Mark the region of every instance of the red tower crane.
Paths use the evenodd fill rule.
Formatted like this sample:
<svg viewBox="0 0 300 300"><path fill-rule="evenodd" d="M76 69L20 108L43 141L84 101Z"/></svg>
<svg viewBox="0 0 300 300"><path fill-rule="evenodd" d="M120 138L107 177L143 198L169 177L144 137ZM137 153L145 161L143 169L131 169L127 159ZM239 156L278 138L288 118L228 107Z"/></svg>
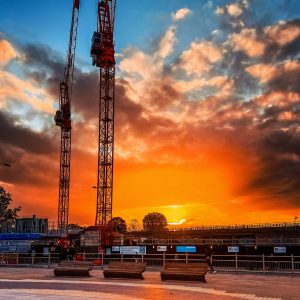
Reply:
<svg viewBox="0 0 300 300"><path fill-rule="evenodd" d="M67 233L68 220L69 204L70 172L71 148L71 111L72 89L75 54L77 35L79 8L79 0L74 0L73 4L71 25L68 50L63 80L60 84L60 89L59 110L57 110L54 119L57 126L61 127L61 140L60 163L59 193L58 208L58 228L60 236L65 236Z"/></svg>
<svg viewBox="0 0 300 300"><path fill-rule="evenodd" d="M92 39L91 55L93 65L100 67L99 106L99 120L98 155L97 199L96 216L95 225L99 227L100 241L100 245L103 249L106 245L111 245L112 239L112 207L113 185L113 170L114 148L114 106L115 84L115 69L114 46L114 20L115 16L116 0L98 0L98 6L97 29L94 33Z"/></svg>

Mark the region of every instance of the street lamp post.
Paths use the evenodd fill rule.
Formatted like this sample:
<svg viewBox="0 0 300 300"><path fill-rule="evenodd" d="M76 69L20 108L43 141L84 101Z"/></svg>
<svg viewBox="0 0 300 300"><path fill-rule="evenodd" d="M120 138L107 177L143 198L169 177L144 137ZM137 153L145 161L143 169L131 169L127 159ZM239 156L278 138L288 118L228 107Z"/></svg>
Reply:
<svg viewBox="0 0 300 300"><path fill-rule="evenodd" d="M99 260L100 256L99 254L101 253L99 253L100 245L100 238L98 234L97 252L97 256ZM97 187L96 186L92 186L92 188L97 190Z"/></svg>

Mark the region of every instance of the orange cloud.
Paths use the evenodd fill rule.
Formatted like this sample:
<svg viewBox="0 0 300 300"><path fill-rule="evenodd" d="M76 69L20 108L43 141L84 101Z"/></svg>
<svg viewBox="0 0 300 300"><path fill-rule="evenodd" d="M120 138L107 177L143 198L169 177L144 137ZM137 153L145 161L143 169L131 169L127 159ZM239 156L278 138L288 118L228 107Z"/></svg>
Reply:
<svg viewBox="0 0 300 300"><path fill-rule="evenodd" d="M233 48L237 51L242 51L246 53L249 57L254 57L263 55L265 51L266 45L262 42L258 40L256 33L256 29L252 28L243 28L240 33L235 33L231 35L231 41L233 45Z"/></svg>
<svg viewBox="0 0 300 300"><path fill-rule="evenodd" d="M176 13L173 13L172 16L173 21L178 21L184 19L193 12L187 8L182 8L178 10L177 9Z"/></svg>
<svg viewBox="0 0 300 300"><path fill-rule="evenodd" d="M215 14L218 15L223 15L225 11L226 10L222 7L217 6L215 10Z"/></svg>
<svg viewBox="0 0 300 300"><path fill-rule="evenodd" d="M125 51L125 57L121 60L119 65L120 69L124 74L126 79L128 74L129 80L136 82L138 82L142 80L151 78L161 73L162 71L162 61L156 61L156 57L147 54L137 49L129 49Z"/></svg>
<svg viewBox="0 0 300 300"><path fill-rule="evenodd" d="M227 5L227 11L229 15L236 17L240 16L243 12L243 10L239 5L238 3L235 3Z"/></svg>
<svg viewBox="0 0 300 300"><path fill-rule="evenodd" d="M253 65L246 68L245 70L252 76L260 79L261 83L265 83L267 82L276 76L277 72L277 70L276 66L272 65L264 64L256 64L258 65Z"/></svg>
<svg viewBox="0 0 300 300"><path fill-rule="evenodd" d="M291 42L300 36L300 27L295 25L292 23L287 23L289 24L283 23L279 23L279 24L268 26L264 29L265 34L271 39L275 42L279 44L281 46L283 46Z"/></svg>
<svg viewBox="0 0 300 300"><path fill-rule="evenodd" d="M192 13L191 12L188 8L181 8L183 9L179 9L176 13L172 14L172 18L174 22L175 21L181 20L185 18Z"/></svg>
<svg viewBox="0 0 300 300"><path fill-rule="evenodd" d="M250 66L245 69L248 73L252 75L252 76L260 79L261 83L265 83L270 81L271 80L275 77L284 73L293 72L299 72L300 70L300 62L298 61L292 60L288 60L278 65L259 64Z"/></svg>
<svg viewBox="0 0 300 300"><path fill-rule="evenodd" d="M260 106L265 108L269 106L273 106L274 105L278 107L283 107L289 104L295 104L299 101L300 97L300 94L295 92L270 91L253 99L253 101L259 105Z"/></svg>
<svg viewBox="0 0 300 300"><path fill-rule="evenodd" d="M176 41L176 37L175 32L176 28L175 26L171 26L167 31L163 37L160 41L158 47L157 54L163 58L165 58L170 55L173 51L174 49L174 45Z"/></svg>
<svg viewBox="0 0 300 300"><path fill-rule="evenodd" d="M36 86L27 81L23 80L12 74L8 72L0 70L0 83L1 81L0 90L0 104L3 108L9 99L12 99L17 101L26 103L30 105L38 111L50 113L54 113L53 101L48 93L46 93L44 89Z"/></svg>
<svg viewBox="0 0 300 300"><path fill-rule="evenodd" d="M207 72L211 69L213 64L221 60L222 56L222 51L212 42L205 41L203 42L192 42L189 49L185 50L180 57L180 61L178 65L175 66L175 68L180 68L186 71L187 74L190 75L196 74L197 75L201 75L206 72Z"/></svg>
<svg viewBox="0 0 300 300"><path fill-rule="evenodd" d="M14 47L8 41L4 40L0 40L0 67L5 65L11 61L12 59L16 58L18 54Z"/></svg>

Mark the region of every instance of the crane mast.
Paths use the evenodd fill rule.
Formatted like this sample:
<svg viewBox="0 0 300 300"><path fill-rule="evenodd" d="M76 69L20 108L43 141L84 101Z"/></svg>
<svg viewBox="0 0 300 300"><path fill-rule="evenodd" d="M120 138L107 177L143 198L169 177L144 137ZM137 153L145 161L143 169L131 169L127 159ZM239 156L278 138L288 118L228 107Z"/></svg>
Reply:
<svg viewBox="0 0 300 300"><path fill-rule="evenodd" d="M115 84L115 69L114 46L114 20L115 16L116 0L98 0L98 6L97 29L93 34L91 51L92 63L100 69L99 100L99 120L98 155L97 197L96 216L95 225L99 227L100 241L100 245L103 249L106 245L111 245L112 239L112 208L113 186L113 170L114 148L114 106Z"/></svg>
<svg viewBox="0 0 300 300"><path fill-rule="evenodd" d="M59 111L58 109L54 118L56 125L61 128L61 139L60 162L59 192L58 209L58 229L60 236L66 236L67 232L69 207L70 170L71 150L71 111L72 89L74 66L77 35L79 8L79 0L74 0L73 4L71 25L68 50L63 80L60 83Z"/></svg>

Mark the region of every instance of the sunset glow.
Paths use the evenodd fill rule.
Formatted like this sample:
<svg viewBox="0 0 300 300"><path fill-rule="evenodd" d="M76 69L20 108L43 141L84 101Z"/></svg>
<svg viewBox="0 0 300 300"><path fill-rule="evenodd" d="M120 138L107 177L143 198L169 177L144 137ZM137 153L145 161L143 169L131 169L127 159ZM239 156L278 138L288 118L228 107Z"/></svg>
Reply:
<svg viewBox="0 0 300 300"><path fill-rule="evenodd" d="M299 56L300 34L300 9L298 1L264 1L239 0L233 1L150 1L130 0L120 4L117 9L116 38L117 59L113 214L127 220L138 219L140 223L147 213L156 211L165 215L170 226L183 226L291 221L300 213L300 130L299 125L300 109L300 67ZM38 1L13 1L1 4L0 21L0 161L11 163L11 168L0 168L0 184L13 194L14 204L22 206L21 215L40 215L56 222L57 214L60 134L53 121L54 113L58 105L59 82L63 74L69 24L71 1L48 0ZM85 1L81 11L73 95L72 159L70 207L70 223L93 225L95 217L96 197L97 162L98 108L98 72L90 63L90 34L95 24L95 5L97 1ZM11 28L25 27L26 35L17 34ZM48 26L46 33L35 23L41 20Z"/></svg>
<svg viewBox="0 0 300 300"><path fill-rule="evenodd" d="M173 226L180 225L181 225L185 223L186 221L186 219L182 219L179 221L170 222L167 224Z"/></svg>

